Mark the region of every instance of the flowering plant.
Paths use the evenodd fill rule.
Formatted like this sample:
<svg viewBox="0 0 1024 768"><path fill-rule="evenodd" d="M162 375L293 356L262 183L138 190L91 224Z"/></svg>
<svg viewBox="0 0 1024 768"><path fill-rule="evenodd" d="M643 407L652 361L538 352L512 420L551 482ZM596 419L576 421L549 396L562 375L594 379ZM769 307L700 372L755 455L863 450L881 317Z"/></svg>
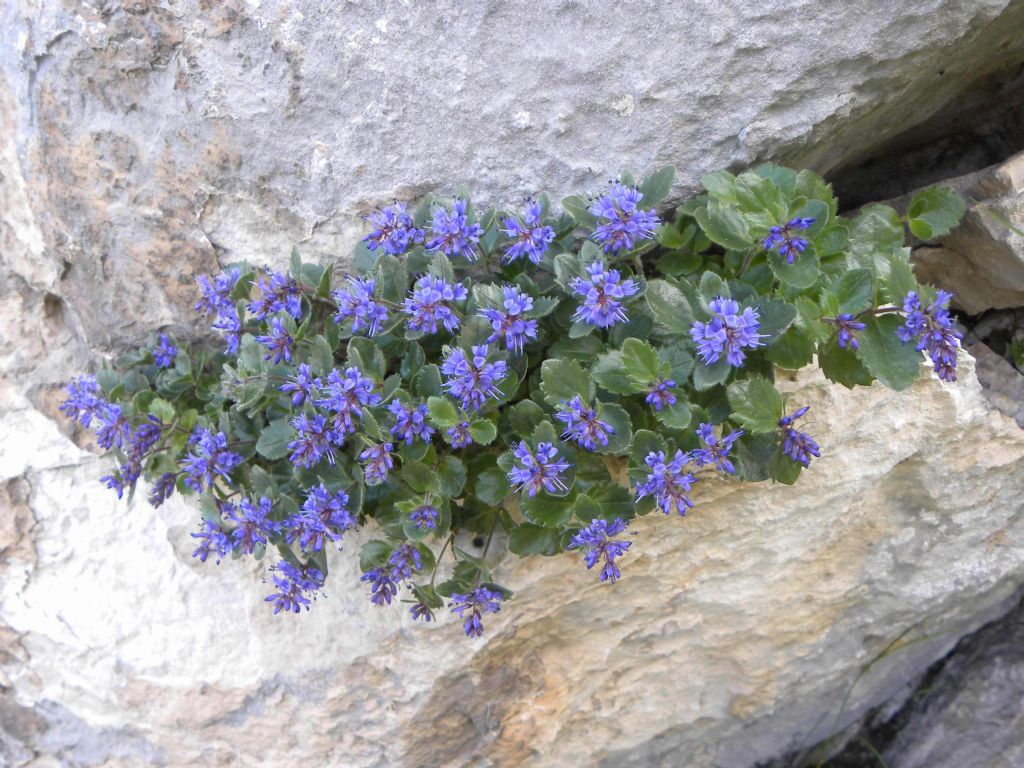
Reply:
<svg viewBox="0 0 1024 768"><path fill-rule="evenodd" d="M472 637L483 633L483 617L499 610L512 593L495 582L486 554L496 530L507 533L509 550L521 556L577 552L602 581L616 582L635 542L629 538L629 522L652 511L681 516L694 506L689 494L704 472L744 481L794 482L822 448L799 424L809 407L786 403L773 384L774 371L818 363L829 379L850 388L878 381L897 390L913 384L925 350L941 380L955 381L959 336L948 313L949 294L918 285L908 260L904 226L926 239L947 233L964 213L959 197L935 188L916 195L906 216L879 204L842 219L830 187L815 173L765 165L737 176L720 171L703 178L706 193L683 204L664 222L655 208L670 192L675 169L659 170L637 185L627 173L598 195L566 197L557 214L543 194L518 212L476 211L466 196L426 198L413 212L398 202L368 216L372 229L356 248L353 276L293 256L287 272L235 263L216 276L200 276L198 309L227 342L154 336L146 346L69 385L63 412L96 431L99 445L116 453L118 467L102 480L120 496L146 477L150 503L158 507L173 493L201 495L195 558L275 557L268 573L273 611L300 611L325 589L331 547L339 548L347 531L372 521L380 536L363 545L359 564L373 605L407 601L412 618L430 621L446 602ZM459 532L475 535L484 551L472 555Z"/></svg>

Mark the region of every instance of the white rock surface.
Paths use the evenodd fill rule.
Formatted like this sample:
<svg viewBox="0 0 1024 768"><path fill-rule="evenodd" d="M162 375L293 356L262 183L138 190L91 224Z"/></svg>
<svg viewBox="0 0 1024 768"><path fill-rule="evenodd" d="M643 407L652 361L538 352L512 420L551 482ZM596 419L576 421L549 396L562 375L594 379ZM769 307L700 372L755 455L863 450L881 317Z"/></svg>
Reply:
<svg viewBox="0 0 1024 768"><path fill-rule="evenodd" d="M965 359L962 384L947 387L928 377L902 395L875 388L850 395L810 373L790 385L794 401L811 404L825 455L796 487L708 485L687 520L645 517L621 584L604 587L571 556L525 565L507 555L499 571L518 594L480 642L463 641L456 626L414 627L396 611L371 611L356 574L357 536L332 560L330 597L305 616L272 616L262 601L261 569L249 563L197 564L189 556L197 511L176 501L155 513L143 504L121 505L95 481L104 467L56 415L56 385L157 323L189 323L193 275L235 258L281 260L292 241L324 260L346 253L363 227L357 217L378 202L469 182L488 202L507 203L545 186L557 195L594 185L623 167L680 166L679 192L693 189L704 171L769 157L829 169L908 127L908 115L927 116L982 74L1022 55L1024 3L989 0L640 4L510 2L336 5L313 2L30 3L16 0L0 5L0 512L0 760L15 765L327 765L356 766L683 765L740 768L820 738L891 694L969 631L1003 608L1024 579L1024 442L1020 429L987 405ZM861 669L901 635L905 644L858 680L844 713L836 708Z"/></svg>

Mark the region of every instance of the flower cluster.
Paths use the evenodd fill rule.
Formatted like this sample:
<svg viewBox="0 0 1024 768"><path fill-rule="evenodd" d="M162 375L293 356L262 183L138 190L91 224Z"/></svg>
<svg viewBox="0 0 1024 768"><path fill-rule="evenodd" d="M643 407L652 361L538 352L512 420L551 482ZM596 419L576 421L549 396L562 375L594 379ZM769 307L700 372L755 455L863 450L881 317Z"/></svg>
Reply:
<svg viewBox="0 0 1024 768"><path fill-rule="evenodd" d="M479 313L490 322L493 332L487 339L488 344L496 342L504 338L506 348L519 354L523 352L523 346L528 340L537 338L538 320L525 317L533 307L533 299L515 286L502 286L503 296L502 309L490 308L482 308Z"/></svg>
<svg viewBox="0 0 1024 768"><path fill-rule="evenodd" d="M899 338L905 343L918 339L917 350L925 351L931 359L936 373L942 381L953 382L957 380L956 366L959 344L962 334L954 328L949 312L949 303L954 294L939 290L936 298L927 308L922 305L917 292L911 290L904 299L903 308L907 314L904 323L898 331Z"/></svg>
<svg viewBox="0 0 1024 768"><path fill-rule="evenodd" d="M524 258L535 265L540 263L550 244L556 238L553 227L542 224L542 205L536 201L528 201L522 218L508 217L504 219L502 231L512 242L508 247L502 261L508 263Z"/></svg>
<svg viewBox="0 0 1024 768"><path fill-rule="evenodd" d="M468 200L457 199L451 210L439 207L434 209L430 226L430 238L425 245L428 251L439 251L450 257L460 257L473 262L477 259L476 245L484 233L480 224L471 222L468 215Z"/></svg>
<svg viewBox="0 0 1024 768"><path fill-rule="evenodd" d="M603 262L595 261L587 269L587 277L576 277L571 281L570 286L574 294L584 298L573 317L574 320L601 328L606 328L628 320L623 304L625 299L638 293L641 287L632 279L623 279L619 271L614 269L606 269Z"/></svg>
<svg viewBox="0 0 1024 768"><path fill-rule="evenodd" d="M380 248L386 253L397 256L406 252L412 245L423 242L424 236L423 230L416 228L403 203L394 202L394 204L371 213L367 218L375 228L362 239L371 251Z"/></svg>
<svg viewBox="0 0 1024 768"><path fill-rule="evenodd" d="M482 615L500 612L500 604L504 599L504 595L500 592L480 586L468 594L453 593L451 597L451 610L462 619L465 633L468 637L479 637L483 634Z"/></svg>
<svg viewBox="0 0 1024 768"><path fill-rule="evenodd" d="M565 424L565 428L562 434L563 439L572 440L589 451L594 451L609 444L609 440L616 430L607 422L598 418L596 410L584 402L578 394L570 400L560 402L554 417Z"/></svg>
<svg viewBox="0 0 1024 768"><path fill-rule="evenodd" d="M242 330L241 323L237 308L231 297L241 276L240 269L232 268L212 278L207 275L199 275L196 281L202 296L195 306L195 310L207 316L214 315L215 319L212 327L224 333L227 341L227 353L232 354L237 353Z"/></svg>
<svg viewBox="0 0 1024 768"><path fill-rule="evenodd" d="M496 385L508 375L508 364L502 360L488 362L489 349L487 344L473 346L469 356L461 347L449 348L440 371L447 377L443 388L453 396L460 399L463 409L477 411L484 407L488 398L498 399L504 395Z"/></svg>
<svg viewBox="0 0 1024 768"><path fill-rule="evenodd" d="M525 440L513 448L513 455L518 464L508 472L509 483L520 491L524 491L532 498L542 488L551 494L563 493L569 489L561 475L570 467L568 462L560 456L557 448L550 443L540 441L535 452L531 451Z"/></svg>
<svg viewBox="0 0 1024 768"><path fill-rule="evenodd" d="M776 250L781 255L786 257L787 263L793 264L797 256L805 251L809 244L807 240L802 237L793 235L793 231L806 230L815 223L816 219L812 217L797 217L779 226L772 226L769 231L769 235L764 239L762 245L767 250Z"/></svg>
<svg viewBox="0 0 1024 768"><path fill-rule="evenodd" d="M944 381L955 381L960 341L945 292L917 286L898 242L905 224L939 233L958 201L934 189L911 205L904 223L874 206L849 226L836 216L784 219L780 211L840 211L827 185L813 174L768 166L736 177L722 172L709 177L707 195L686 203L663 225L655 209L673 188L670 168L635 185L628 174L595 198L566 197L563 211L550 211L546 195L527 202L524 210L475 212L467 198L393 204L370 214L352 275L337 275L331 265L303 263L294 250L287 271L232 264L217 276L200 276L197 307L226 336L227 352L211 350L207 341L154 332L143 348L117 356L117 368L75 378L60 411L95 434L95 444L117 456L100 480L120 496L145 481L149 503L158 507L176 492L201 495L202 518L190 541L198 562L281 555L266 574L273 612L299 613L323 593L329 562L360 524L374 523L357 556L372 606L406 603L413 621L434 622L446 605L469 637L481 637L486 616L504 608L512 593L496 583L494 540L521 556L575 552L601 582L617 583L624 555L634 554L633 518L655 508L672 517L693 514L697 480L794 482L823 450L802 421L809 408L786 405L773 366L792 368L816 360L829 380L851 387L879 379L897 389L910 387L924 350ZM842 257L814 259L842 240L851 244Z"/></svg>
<svg viewBox="0 0 1024 768"><path fill-rule="evenodd" d="M586 527L574 534L567 548L578 549L585 553L585 562L589 571L600 561L604 561L599 580L614 583L621 577L621 572L615 560L624 554L633 542L613 539L613 537L624 532L628 525L619 517L610 522L602 519L595 519Z"/></svg>
<svg viewBox="0 0 1024 768"><path fill-rule="evenodd" d="M735 300L719 296L708 304L712 317L708 322L694 321L691 331L691 337L703 364L710 366L724 356L732 367L741 367L746 357L744 349L752 349L762 346L758 310L748 307L741 311L740 304Z"/></svg>
<svg viewBox="0 0 1024 768"><path fill-rule="evenodd" d="M453 285L446 283L443 279L429 275L422 275L413 286L412 295L404 300L404 313L409 316L408 325L410 329L428 334L438 333L438 322L450 333L454 332L459 328L460 320L451 303L458 301L464 301L468 295L466 287L458 283Z"/></svg>
<svg viewBox="0 0 1024 768"><path fill-rule="evenodd" d="M613 181L608 192L595 200L590 207L589 212L601 222L594 231L593 238L600 243L604 253L615 254L633 249L638 242L653 238L660 221L655 211L640 209L639 204L644 197L638 188Z"/></svg>
<svg viewBox="0 0 1024 768"><path fill-rule="evenodd" d="M334 318L336 323L341 323L350 317L352 321L352 332L356 333L365 330L370 337L381 332L384 324L389 319L389 312L386 306L375 298L376 280L348 276L348 289L334 291L333 296L337 304L337 311Z"/></svg>

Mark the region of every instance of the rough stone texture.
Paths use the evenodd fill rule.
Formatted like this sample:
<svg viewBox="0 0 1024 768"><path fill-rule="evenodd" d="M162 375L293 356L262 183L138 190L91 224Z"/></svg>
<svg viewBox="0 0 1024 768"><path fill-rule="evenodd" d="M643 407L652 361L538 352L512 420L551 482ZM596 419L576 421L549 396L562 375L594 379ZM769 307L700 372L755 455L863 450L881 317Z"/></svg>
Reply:
<svg viewBox="0 0 1024 768"><path fill-rule="evenodd" d="M770 158L827 169L856 159L969 89L973 81L1024 59L1024 2L974 0L651 4L563 3L549 5L538 29L535 3L459 3L440 10L421 4L54 2L0 4L0 526L0 760L15 765L293 765L682 765L740 768L820 740L901 690L965 634L1001 612L1023 580L1024 437L985 401L967 358L961 384L947 387L928 377L902 395L875 388L850 395L809 372L790 385L796 399L811 404L825 456L796 488L708 484L686 521L645 518L624 581L609 591L571 557L522 564L506 555L498 569L518 595L478 643L462 642L455 625L416 629L396 612L370 611L352 558L360 536L332 558L332 595L304 617L272 617L261 599L261 569L252 563L198 564L189 557L196 510L176 501L158 511L121 504L95 481L104 468L83 436L56 418L57 385L158 323L190 323L193 274L232 259L281 260L292 242L323 260L346 254L362 228L358 216L380 201L468 182L489 202L507 203L545 186L557 195L596 184L623 166L644 170L671 161L681 168L678 193L693 189L704 171ZM837 705L860 671L902 635L901 647L860 677L843 712Z"/></svg>
<svg viewBox="0 0 1024 768"><path fill-rule="evenodd" d="M943 181L943 185L957 190L970 205L962 225L935 243L921 244L913 249L913 259L917 273L922 280L956 291L955 304L974 315L987 309L1024 306L1024 151L1001 163L972 174ZM910 194L892 202L903 212L909 203Z"/></svg>

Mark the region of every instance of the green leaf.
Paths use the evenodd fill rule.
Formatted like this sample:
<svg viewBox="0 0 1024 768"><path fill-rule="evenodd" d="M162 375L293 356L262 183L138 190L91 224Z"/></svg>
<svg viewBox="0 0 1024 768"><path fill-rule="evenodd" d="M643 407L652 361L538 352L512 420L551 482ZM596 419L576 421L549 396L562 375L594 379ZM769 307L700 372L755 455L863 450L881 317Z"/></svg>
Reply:
<svg viewBox="0 0 1024 768"><path fill-rule="evenodd" d="M671 190L676 172L675 166L667 166L646 177L640 186L640 191L643 195L642 202L645 208L655 206L666 198Z"/></svg>
<svg viewBox="0 0 1024 768"><path fill-rule="evenodd" d="M655 417L663 424L671 428L678 429L684 429L688 427L691 420L691 410L688 402L677 395L676 403L659 411L655 411Z"/></svg>
<svg viewBox="0 0 1024 768"><path fill-rule="evenodd" d="M881 382L892 389L899 391L910 387L918 378L922 356L913 343L903 344L895 333L901 324L901 319L895 315L883 315L867 318L865 328L857 333L859 345L859 357L869 372Z"/></svg>
<svg viewBox="0 0 1024 768"><path fill-rule="evenodd" d="M509 535L508 546L510 551L522 557L533 555L554 555L561 551L560 542L560 534L557 529L528 523L524 523L513 528Z"/></svg>
<svg viewBox="0 0 1024 768"><path fill-rule="evenodd" d="M459 413L455 405L445 398L437 396L432 396L427 399L428 410L431 422L440 428L448 428L460 421Z"/></svg>
<svg viewBox="0 0 1024 768"><path fill-rule="evenodd" d="M147 408L147 412L155 416L165 423L169 424L174 420L175 414L175 407L169 402L162 398L156 397L151 400Z"/></svg>
<svg viewBox="0 0 1024 768"><path fill-rule="evenodd" d="M442 383L439 367L435 364L427 364L422 367L415 376L415 385L416 393L421 396L440 395L442 391Z"/></svg>
<svg viewBox="0 0 1024 768"><path fill-rule="evenodd" d="M871 270L861 268L847 271L834 281L831 291L836 296L840 313L846 313L855 314L871 307L873 292L873 280Z"/></svg>
<svg viewBox="0 0 1024 768"><path fill-rule="evenodd" d="M594 486L588 489L586 494L578 496L576 502L574 510L577 519L586 524L590 523L595 519L602 519L610 522L617 518L628 520L635 516L633 495L627 489L615 484L606 482Z"/></svg>
<svg viewBox="0 0 1024 768"><path fill-rule="evenodd" d="M799 462L795 462L787 456L779 448L773 456L770 465L770 470L773 481L788 485L792 485L796 482L803 467Z"/></svg>
<svg viewBox="0 0 1024 768"><path fill-rule="evenodd" d="M598 385L611 393L623 395L637 394L645 389L636 383L626 372L622 351L616 350L600 356L589 372Z"/></svg>
<svg viewBox="0 0 1024 768"><path fill-rule="evenodd" d="M788 203L786 194L770 180L755 173L745 172L738 176L736 182L736 195L737 207L749 224L760 225L765 229L778 223L788 215Z"/></svg>
<svg viewBox="0 0 1024 768"><path fill-rule="evenodd" d="M706 208L700 208L695 211L695 217L705 234L714 242L728 249L743 250L752 246L753 242L750 236L747 223L743 216L734 208L717 200L711 199Z"/></svg>
<svg viewBox="0 0 1024 768"><path fill-rule="evenodd" d="M411 489L418 493L422 493L439 490L438 475L432 468L419 461L406 461L402 467L401 478Z"/></svg>
<svg viewBox="0 0 1024 768"><path fill-rule="evenodd" d="M632 437L632 426L628 413L618 404L598 403L596 408L599 419L607 422L615 432L609 438L608 446L598 446L598 452L604 454L621 454L628 450Z"/></svg>
<svg viewBox="0 0 1024 768"><path fill-rule="evenodd" d="M723 280L721 276L711 271L707 271L701 275L699 286L699 293L704 302L707 303L720 297L727 297L731 296L731 291L727 283Z"/></svg>
<svg viewBox="0 0 1024 768"><path fill-rule="evenodd" d="M331 288L333 265L328 265L324 270L319 279L315 291L315 295L320 298L328 298L331 292Z"/></svg>
<svg viewBox="0 0 1024 768"><path fill-rule="evenodd" d="M721 170L704 175L700 180L705 189L711 197L726 201L735 202L736 196L736 177L727 171Z"/></svg>
<svg viewBox="0 0 1024 768"><path fill-rule="evenodd" d="M288 443L295 438L295 431L289 424L287 419L273 420L269 425L262 430L256 444L256 451L265 458L272 461L284 458L288 453Z"/></svg>
<svg viewBox="0 0 1024 768"><path fill-rule="evenodd" d="M631 462L638 466L643 466L646 456L652 452L663 452L667 450L666 441L662 436L654 432L647 430L639 430L634 433L630 453Z"/></svg>
<svg viewBox="0 0 1024 768"><path fill-rule="evenodd" d="M452 456L443 456L437 467L437 479L441 494L447 498L452 499L460 496L466 481L467 473L465 465L458 459Z"/></svg>
<svg viewBox="0 0 1024 768"><path fill-rule="evenodd" d="M811 363L815 350L815 346L813 342L803 331L796 327L791 327L773 341L768 349L767 355L769 360L779 367L791 370L798 370Z"/></svg>
<svg viewBox="0 0 1024 768"><path fill-rule="evenodd" d="M393 548L388 542L379 540L372 540L365 543L361 548L359 565L361 570L365 572L377 567L385 566L391 553Z"/></svg>
<svg viewBox="0 0 1024 768"><path fill-rule="evenodd" d="M769 180L783 192L788 197L792 197L795 191L797 179L797 174L795 170L770 163L764 163L753 169L754 173Z"/></svg>
<svg viewBox="0 0 1024 768"><path fill-rule="evenodd" d="M551 405L555 405L564 400L568 400L578 394L588 402L593 398L594 393L592 380L577 362L555 359L544 360L541 369L541 389L545 398Z"/></svg>
<svg viewBox="0 0 1024 768"><path fill-rule="evenodd" d="M521 502L521 508L524 516L531 522L538 525L548 527L557 527L566 524L572 516L575 499L569 496L561 497L553 497L542 491L531 497L525 497Z"/></svg>
<svg viewBox="0 0 1024 768"><path fill-rule="evenodd" d="M505 472L495 466L479 473L475 479L473 492L477 499L489 506L497 506L511 491Z"/></svg>
<svg viewBox="0 0 1024 768"><path fill-rule="evenodd" d="M822 311L818 304L809 298L801 296L796 302L796 306L798 313L796 324L809 336L819 342L827 339L831 331L830 327L821 322Z"/></svg>
<svg viewBox="0 0 1024 768"><path fill-rule="evenodd" d="M348 343L348 358L351 364L358 366L362 371L383 380L386 370L386 363L384 355L381 349L373 340L363 337L353 337Z"/></svg>
<svg viewBox="0 0 1024 768"><path fill-rule="evenodd" d="M677 335L688 335L693 322L693 314L689 303L681 291L666 281L659 279L648 281L645 297L657 323L666 329L669 333Z"/></svg>
<svg viewBox="0 0 1024 768"><path fill-rule="evenodd" d="M633 381L640 385L650 385L660 380L661 364L656 351L651 345L634 338L627 338L622 346L622 361L626 372Z"/></svg>
<svg viewBox="0 0 1024 768"><path fill-rule="evenodd" d="M797 317L797 310L795 306L786 302L775 300L762 301L758 308L760 319L759 333L765 336L764 342L770 343L788 329Z"/></svg>
<svg viewBox="0 0 1024 768"><path fill-rule="evenodd" d="M856 386L867 386L871 384L874 378L864 366L852 349L840 349L836 339L832 338L829 342L820 343L818 347L818 363L823 373L829 380L840 384L850 389Z"/></svg>
<svg viewBox="0 0 1024 768"><path fill-rule="evenodd" d="M490 444L495 438L497 434L497 429L491 421L484 419L474 421L470 424L469 431L472 438L477 444L484 445Z"/></svg>
<svg viewBox="0 0 1024 768"><path fill-rule="evenodd" d="M530 436L538 424L543 420L545 415L541 406L531 400L521 400L508 409L507 416L509 426L515 434L522 438Z"/></svg>
<svg viewBox="0 0 1024 768"><path fill-rule="evenodd" d="M691 353L682 344L667 344L658 350L659 357L663 364L669 368L669 377L675 380L678 386L684 386L695 366L695 360Z"/></svg>
<svg viewBox="0 0 1024 768"><path fill-rule="evenodd" d="M919 192L912 198L906 219L914 236L922 240L928 240L946 235L958 225L966 210L964 200L954 191L946 188L930 187Z"/></svg>
<svg viewBox="0 0 1024 768"><path fill-rule="evenodd" d="M794 264L789 264L786 257L774 250L768 252L768 263L777 279L786 286L796 289L806 289L813 285L817 280L820 274L819 260L812 247L795 256Z"/></svg>
<svg viewBox="0 0 1024 768"><path fill-rule="evenodd" d="M784 414L782 398L771 383L760 377L751 378L733 383L728 389L728 398L733 411L734 418L749 431L755 433L763 433L772 432L778 429L778 422Z"/></svg>
<svg viewBox="0 0 1024 768"><path fill-rule="evenodd" d="M587 198L581 195L573 195L562 199L561 203L563 210L567 212L580 226L590 228L594 226L596 222L595 218L589 211L590 203Z"/></svg>
<svg viewBox="0 0 1024 768"><path fill-rule="evenodd" d="M310 341L310 348L308 361L314 373L318 375L323 375L329 373L333 366L334 361L332 352L326 338L322 335L316 335Z"/></svg>
<svg viewBox="0 0 1024 768"><path fill-rule="evenodd" d="M723 384L727 380L732 368L727 359L723 356L710 366L699 361L695 366L693 372L693 385L699 391L707 390L719 384Z"/></svg>
<svg viewBox="0 0 1024 768"><path fill-rule="evenodd" d="M887 255L887 259L889 268L888 273L883 279L886 297L891 303L901 306L908 292L918 290L918 284L908 260L905 254L893 252Z"/></svg>

